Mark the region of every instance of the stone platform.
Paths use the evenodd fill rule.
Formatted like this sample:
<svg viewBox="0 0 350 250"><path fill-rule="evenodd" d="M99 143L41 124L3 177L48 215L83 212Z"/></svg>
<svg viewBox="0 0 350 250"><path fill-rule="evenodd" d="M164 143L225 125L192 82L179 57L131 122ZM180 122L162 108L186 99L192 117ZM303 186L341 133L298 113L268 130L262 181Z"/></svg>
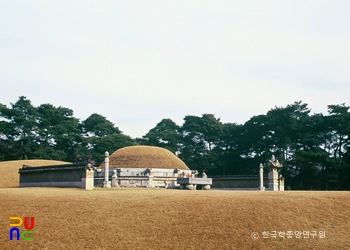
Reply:
<svg viewBox="0 0 350 250"><path fill-rule="evenodd" d="M184 188L191 190L196 189L196 186L199 185L203 185L203 190L209 190L211 185L212 185L212 179L210 178L177 178L177 184L180 184L180 188L182 189L186 189Z"/></svg>

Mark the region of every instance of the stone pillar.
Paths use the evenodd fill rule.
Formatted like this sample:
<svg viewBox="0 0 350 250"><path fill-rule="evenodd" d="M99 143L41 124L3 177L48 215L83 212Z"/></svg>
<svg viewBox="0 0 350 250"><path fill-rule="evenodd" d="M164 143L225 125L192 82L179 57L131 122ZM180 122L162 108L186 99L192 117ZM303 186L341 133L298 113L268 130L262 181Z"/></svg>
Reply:
<svg viewBox="0 0 350 250"><path fill-rule="evenodd" d="M111 188L111 182L109 180L109 154L106 150L105 155L105 159L104 163L105 167L105 179L103 183L103 188Z"/></svg>
<svg viewBox="0 0 350 250"><path fill-rule="evenodd" d="M85 169L84 177L86 178L81 178L81 187L87 190L92 190L94 187L94 171L90 164L88 164L88 166L86 170Z"/></svg>
<svg viewBox="0 0 350 250"><path fill-rule="evenodd" d="M269 184L269 190L274 191L278 191L278 172L276 168L270 168L270 170L268 174Z"/></svg>
<svg viewBox="0 0 350 250"><path fill-rule="evenodd" d="M260 185L259 190L261 191L265 191L265 188L263 182L263 167L264 167L262 163L260 163Z"/></svg>
<svg viewBox="0 0 350 250"><path fill-rule="evenodd" d="M151 168L147 170L149 171L149 177L147 178L149 178L148 182L148 186L146 187L150 188L154 188L155 186L154 185L153 176L153 172Z"/></svg>
<svg viewBox="0 0 350 250"><path fill-rule="evenodd" d="M280 174L279 181L279 191L284 191L284 177L281 175Z"/></svg>
<svg viewBox="0 0 350 250"><path fill-rule="evenodd" d="M119 187L117 179L117 170L115 169L114 168L113 173L111 185L113 187Z"/></svg>

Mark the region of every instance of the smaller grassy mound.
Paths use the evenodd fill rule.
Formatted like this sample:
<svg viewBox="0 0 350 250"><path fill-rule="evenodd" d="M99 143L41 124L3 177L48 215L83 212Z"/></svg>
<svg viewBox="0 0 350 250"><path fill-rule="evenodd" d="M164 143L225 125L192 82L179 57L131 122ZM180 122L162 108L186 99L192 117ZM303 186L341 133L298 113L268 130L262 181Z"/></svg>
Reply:
<svg viewBox="0 0 350 250"><path fill-rule="evenodd" d="M17 160L13 161L8 161L0 162L0 173L1 179L0 184L0 188L4 188L17 187L19 186L19 176L18 171L23 165L34 166L32 167L41 166L56 165L65 164L69 164L69 162L58 161L50 160Z"/></svg>
<svg viewBox="0 0 350 250"><path fill-rule="evenodd" d="M120 149L111 154L109 160L109 168L155 168L174 169L178 169L189 170L186 164L174 154L168 150L159 147L151 146L128 146ZM104 168L104 163L102 162L99 168Z"/></svg>

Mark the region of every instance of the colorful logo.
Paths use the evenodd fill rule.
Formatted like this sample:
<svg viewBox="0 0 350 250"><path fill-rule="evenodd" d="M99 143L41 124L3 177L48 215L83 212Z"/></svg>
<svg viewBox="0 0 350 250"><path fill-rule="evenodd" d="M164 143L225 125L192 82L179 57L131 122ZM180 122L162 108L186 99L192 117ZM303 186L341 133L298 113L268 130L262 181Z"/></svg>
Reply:
<svg viewBox="0 0 350 250"><path fill-rule="evenodd" d="M29 219L28 220L29 217L24 217L24 219L23 221L21 217L14 216L16 217L10 217L10 228L11 226L9 233L10 240L13 240L15 233L16 239L16 240L20 240L20 238L23 240L28 241L32 241L34 240L33 233L34 235L34 231L33 229L35 224L34 221L34 217L30 217L30 223L31 224L28 223ZM23 223L26 230L25 230L21 232L19 228ZM13 223L15 221L18 223Z"/></svg>

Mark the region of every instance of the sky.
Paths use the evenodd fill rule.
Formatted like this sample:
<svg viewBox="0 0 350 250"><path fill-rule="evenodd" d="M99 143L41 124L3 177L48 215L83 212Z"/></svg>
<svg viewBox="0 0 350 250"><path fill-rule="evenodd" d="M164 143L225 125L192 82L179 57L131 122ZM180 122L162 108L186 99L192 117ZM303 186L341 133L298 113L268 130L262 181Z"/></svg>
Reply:
<svg viewBox="0 0 350 250"><path fill-rule="evenodd" d="M187 115L200 116L205 113L215 114L221 121L242 124L255 115L265 114L274 107L284 107L297 101L307 103L312 113L327 113L327 105L345 103L350 106L350 1L302 0L248 0L242 1L198 0L154 1L76 0L38 1L0 0L0 103L9 106L17 101L19 96L25 96L36 106L47 103L72 109L75 116L82 121L94 113L102 115L115 124L125 134L134 138L143 136L164 118L170 118L179 125L183 125L183 118Z"/></svg>

